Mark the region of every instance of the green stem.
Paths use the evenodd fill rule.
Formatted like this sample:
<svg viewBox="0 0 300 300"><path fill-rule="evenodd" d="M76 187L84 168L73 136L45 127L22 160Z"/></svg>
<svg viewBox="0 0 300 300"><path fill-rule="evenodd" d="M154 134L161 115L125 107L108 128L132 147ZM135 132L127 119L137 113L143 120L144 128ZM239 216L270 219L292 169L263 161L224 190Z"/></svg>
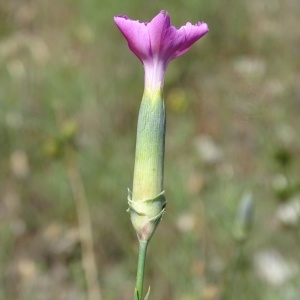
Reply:
<svg viewBox="0 0 300 300"><path fill-rule="evenodd" d="M142 298L143 291L144 273L145 267L146 255L148 244L148 242L144 242L140 241L139 244L138 266L137 268L136 287L136 293L138 297L138 299L135 298L135 300L141 300Z"/></svg>

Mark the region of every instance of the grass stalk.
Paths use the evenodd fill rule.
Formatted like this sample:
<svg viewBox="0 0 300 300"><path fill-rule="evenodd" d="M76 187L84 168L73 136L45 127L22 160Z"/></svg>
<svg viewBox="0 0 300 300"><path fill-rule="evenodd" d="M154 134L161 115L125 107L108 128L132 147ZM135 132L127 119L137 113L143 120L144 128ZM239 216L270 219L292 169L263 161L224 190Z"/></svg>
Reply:
<svg viewBox="0 0 300 300"><path fill-rule="evenodd" d="M86 281L87 288L88 300L101 300L101 295L100 288L98 280L98 274L96 260L94 250L94 246L91 221L89 209L85 190L84 185L82 181L80 172L72 149L70 149L66 154L65 158L69 184L70 184L73 197L75 203L76 211L78 219L78 223L82 253L82 265Z"/></svg>

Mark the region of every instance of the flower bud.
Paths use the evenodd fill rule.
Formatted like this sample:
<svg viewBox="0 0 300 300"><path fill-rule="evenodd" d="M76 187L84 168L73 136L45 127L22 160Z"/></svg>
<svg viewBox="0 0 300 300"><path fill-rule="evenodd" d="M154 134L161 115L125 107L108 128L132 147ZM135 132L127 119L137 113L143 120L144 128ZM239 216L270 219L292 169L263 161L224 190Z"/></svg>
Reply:
<svg viewBox="0 0 300 300"><path fill-rule="evenodd" d="M252 195L250 193L246 193L241 199L234 230L234 237L237 241L241 242L245 241L248 237L252 227L253 222L254 210L254 203Z"/></svg>

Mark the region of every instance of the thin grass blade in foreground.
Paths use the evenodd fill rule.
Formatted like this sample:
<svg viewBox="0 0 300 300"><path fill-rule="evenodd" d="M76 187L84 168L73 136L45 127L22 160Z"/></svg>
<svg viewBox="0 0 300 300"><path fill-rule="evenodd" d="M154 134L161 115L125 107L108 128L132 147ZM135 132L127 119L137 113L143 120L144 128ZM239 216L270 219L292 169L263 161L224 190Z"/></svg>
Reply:
<svg viewBox="0 0 300 300"><path fill-rule="evenodd" d="M82 265L85 276L87 288L88 300L102 300L101 296L99 284L98 279L98 273L95 254L94 251L94 244L92 232L92 228L90 214L88 204L84 187L78 167L76 162L75 155L71 149L66 155L66 167L68 175L68 179L70 184L76 208L77 215L78 219L78 226L82 251Z"/></svg>
<svg viewBox="0 0 300 300"><path fill-rule="evenodd" d="M87 296L87 300L101 300L101 291L98 279L98 273L95 254L90 213L85 189L77 161L77 150L75 144L75 138L77 131L76 123L72 122L73 121L62 122L62 117L60 112L57 108L55 112L57 116L57 121L58 125L62 124L57 140L54 141L54 149L50 144L50 149L46 150L50 156L62 159L64 163L74 202L78 221L78 228L80 240L80 244L82 253L82 267L86 282Z"/></svg>

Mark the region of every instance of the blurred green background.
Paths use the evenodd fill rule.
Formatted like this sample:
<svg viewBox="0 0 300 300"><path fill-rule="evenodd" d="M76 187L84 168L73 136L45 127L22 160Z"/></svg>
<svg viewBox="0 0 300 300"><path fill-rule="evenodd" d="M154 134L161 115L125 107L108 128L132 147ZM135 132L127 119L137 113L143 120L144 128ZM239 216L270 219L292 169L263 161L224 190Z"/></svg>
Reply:
<svg viewBox="0 0 300 300"><path fill-rule="evenodd" d="M0 280L0 300L86 299L86 283L82 267L76 210L68 176L66 150L76 151L76 167L80 172L91 214L102 299L132 299L137 261L137 241L127 213L127 189L132 182L137 114L143 90L143 69L141 63L129 50L126 42L113 23L113 15L125 14L134 19L149 21L163 8L170 13L173 24L178 27L188 22L206 21L211 29L187 54L170 64L166 77L165 96L168 117L167 121L165 186L168 202L167 211L149 247L145 286L152 285L151 300L190 300L247 299L298 300L300 293L300 170L299 116L300 112L300 67L299 60L300 38L299 24L300 4L299 0L271 1L174 0L169 2L136 0L129 1L73 0L57 1L35 0L0 0ZM246 219L239 211L240 202L251 196L255 207L252 228L248 228L250 210Z"/></svg>

